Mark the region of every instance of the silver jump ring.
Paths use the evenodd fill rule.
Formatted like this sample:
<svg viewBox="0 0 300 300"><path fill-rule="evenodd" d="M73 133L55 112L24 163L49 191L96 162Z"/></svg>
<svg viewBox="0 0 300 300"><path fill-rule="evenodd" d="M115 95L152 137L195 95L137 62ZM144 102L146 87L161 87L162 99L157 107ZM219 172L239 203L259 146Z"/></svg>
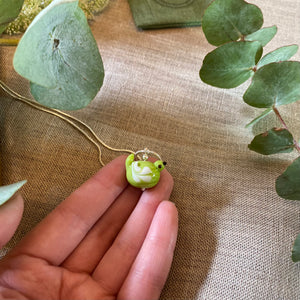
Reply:
<svg viewBox="0 0 300 300"><path fill-rule="evenodd" d="M137 154L143 153L143 160L147 160L149 156L149 155L153 155L157 157L160 160L162 160L160 155L157 153L148 149L149 148L144 148L146 149L140 150L134 153L135 157L139 155Z"/></svg>

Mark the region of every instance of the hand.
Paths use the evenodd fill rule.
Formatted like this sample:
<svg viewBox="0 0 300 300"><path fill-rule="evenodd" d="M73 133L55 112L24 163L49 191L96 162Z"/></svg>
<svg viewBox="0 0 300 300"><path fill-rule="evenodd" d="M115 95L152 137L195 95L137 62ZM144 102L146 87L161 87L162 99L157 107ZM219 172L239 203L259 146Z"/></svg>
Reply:
<svg viewBox="0 0 300 300"><path fill-rule="evenodd" d="M173 179L165 169L161 174L161 180L155 188L142 192L138 189L128 186L125 176L125 156L116 159L101 170L74 192L53 211L16 246L0 263L0 298L5 299L108 299L158 299L167 277L170 268L177 236L177 211L174 205L168 201L173 185ZM0 244L5 240L0 237ZM5 224L1 220L1 227ZM6 233L0 231L0 235Z"/></svg>

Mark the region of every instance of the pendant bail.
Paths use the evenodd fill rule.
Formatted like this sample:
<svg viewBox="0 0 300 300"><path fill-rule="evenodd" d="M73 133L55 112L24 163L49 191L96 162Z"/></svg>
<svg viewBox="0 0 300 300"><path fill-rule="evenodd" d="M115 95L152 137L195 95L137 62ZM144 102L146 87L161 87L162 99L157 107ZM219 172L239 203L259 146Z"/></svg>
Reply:
<svg viewBox="0 0 300 300"><path fill-rule="evenodd" d="M139 154L142 153L142 158L144 161L148 160L149 156L151 155L155 156L160 160L162 160L160 155L157 153L148 149L149 148L145 148L142 150L140 150L134 153L135 157Z"/></svg>

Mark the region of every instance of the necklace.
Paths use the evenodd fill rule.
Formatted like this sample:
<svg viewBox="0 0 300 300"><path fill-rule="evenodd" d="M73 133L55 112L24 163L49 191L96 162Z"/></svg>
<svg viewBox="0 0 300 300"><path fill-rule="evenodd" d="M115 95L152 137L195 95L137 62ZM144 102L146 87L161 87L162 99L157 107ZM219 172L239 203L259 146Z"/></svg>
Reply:
<svg viewBox="0 0 300 300"><path fill-rule="evenodd" d="M101 166L105 166L105 165L102 159L102 153L101 146L115 152L129 153L129 155L126 160L125 167L126 165L126 176L128 181L132 186L143 189L154 187L159 181L160 177L160 173L164 168L167 162L163 162L159 154L146 148L135 152L129 149L122 149L114 148L108 145L102 140L100 139L91 127L79 119L71 115L56 109L46 107L36 102L17 93L0 80L0 87L8 94L12 97L36 109L53 115L63 120L80 132L98 149L98 159ZM159 159L155 162L148 161L149 157L155 157Z"/></svg>

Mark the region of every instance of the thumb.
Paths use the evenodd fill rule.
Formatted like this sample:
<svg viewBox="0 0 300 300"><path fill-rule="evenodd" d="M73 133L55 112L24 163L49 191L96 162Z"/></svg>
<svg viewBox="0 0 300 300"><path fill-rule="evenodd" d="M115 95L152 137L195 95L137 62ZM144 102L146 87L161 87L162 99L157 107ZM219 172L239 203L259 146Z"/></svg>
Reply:
<svg viewBox="0 0 300 300"><path fill-rule="evenodd" d="M2 205L0 207L0 218L1 222L0 231L0 249L9 241L15 232L21 220L23 213L24 208L24 204L22 196L20 194L16 194L15 196L8 201Z"/></svg>

